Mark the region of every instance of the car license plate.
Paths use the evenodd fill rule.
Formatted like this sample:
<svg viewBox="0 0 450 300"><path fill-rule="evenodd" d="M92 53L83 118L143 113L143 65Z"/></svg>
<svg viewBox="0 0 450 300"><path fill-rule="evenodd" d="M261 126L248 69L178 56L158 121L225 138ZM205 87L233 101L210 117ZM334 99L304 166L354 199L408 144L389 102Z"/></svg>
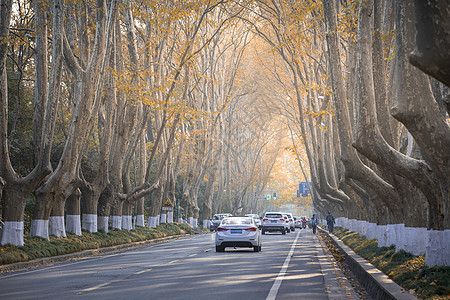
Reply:
<svg viewBox="0 0 450 300"><path fill-rule="evenodd" d="M242 233L242 229L231 229L231 234L241 234Z"/></svg>
<svg viewBox="0 0 450 300"><path fill-rule="evenodd" d="M272 220L271 223L277 223L277 221L276 220Z"/></svg>

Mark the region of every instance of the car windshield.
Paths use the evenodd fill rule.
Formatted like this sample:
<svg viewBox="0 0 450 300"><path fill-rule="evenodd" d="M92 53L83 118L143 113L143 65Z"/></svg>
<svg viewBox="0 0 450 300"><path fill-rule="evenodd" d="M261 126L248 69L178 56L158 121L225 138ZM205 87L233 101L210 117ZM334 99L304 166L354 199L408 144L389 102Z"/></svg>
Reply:
<svg viewBox="0 0 450 300"><path fill-rule="evenodd" d="M223 218L221 225L250 225L252 224L252 220L248 218L225 218L224 220Z"/></svg>
<svg viewBox="0 0 450 300"><path fill-rule="evenodd" d="M279 214L266 214L265 217L268 218L280 218L283 217Z"/></svg>
<svg viewBox="0 0 450 300"><path fill-rule="evenodd" d="M221 220L227 216L225 215L214 215L213 218L213 220Z"/></svg>

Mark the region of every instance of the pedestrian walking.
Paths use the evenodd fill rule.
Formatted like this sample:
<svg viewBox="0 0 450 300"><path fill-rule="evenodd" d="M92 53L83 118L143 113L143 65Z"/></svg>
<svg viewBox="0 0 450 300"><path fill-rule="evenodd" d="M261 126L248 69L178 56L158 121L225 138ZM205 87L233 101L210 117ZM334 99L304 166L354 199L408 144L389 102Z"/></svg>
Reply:
<svg viewBox="0 0 450 300"><path fill-rule="evenodd" d="M316 234L317 222L316 217L315 219L315 214L313 214L311 221L312 231L313 229L313 234Z"/></svg>
<svg viewBox="0 0 450 300"><path fill-rule="evenodd" d="M335 221L334 218L330 212L328 212L328 214L326 218L328 229L329 232L332 233L334 228Z"/></svg>

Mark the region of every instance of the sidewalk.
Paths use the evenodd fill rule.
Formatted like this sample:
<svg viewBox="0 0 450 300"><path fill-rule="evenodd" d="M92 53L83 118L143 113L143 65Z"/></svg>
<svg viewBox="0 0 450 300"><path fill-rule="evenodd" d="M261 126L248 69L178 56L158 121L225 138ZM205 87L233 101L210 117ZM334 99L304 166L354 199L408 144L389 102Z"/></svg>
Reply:
<svg viewBox="0 0 450 300"><path fill-rule="evenodd" d="M334 258L318 234L314 235L312 234L312 230L306 229L307 232L315 243L322 274L325 282L325 286L328 297L328 299L336 300L341 299L359 299L358 295L354 290L344 274L342 272Z"/></svg>

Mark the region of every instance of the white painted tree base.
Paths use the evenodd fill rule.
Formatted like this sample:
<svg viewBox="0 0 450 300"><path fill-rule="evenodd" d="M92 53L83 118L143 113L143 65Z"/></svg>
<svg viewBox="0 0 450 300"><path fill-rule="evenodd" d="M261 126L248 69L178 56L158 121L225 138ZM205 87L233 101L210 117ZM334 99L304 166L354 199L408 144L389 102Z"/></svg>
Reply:
<svg viewBox="0 0 450 300"><path fill-rule="evenodd" d="M377 224L368 222L367 225L367 229L366 238L369 239L376 239L377 237Z"/></svg>
<svg viewBox="0 0 450 300"><path fill-rule="evenodd" d="M80 215L66 215L66 230L67 232L71 232L79 236L83 235L82 234L81 227L81 220Z"/></svg>
<svg viewBox="0 0 450 300"><path fill-rule="evenodd" d="M396 251L403 250L414 255L421 255L426 254L426 266L450 266L450 230L440 231L431 230L427 231L426 228L407 227L403 224L398 224L378 225L374 223L369 223L341 217L336 219L336 225L358 233L362 236L365 231L367 239L378 239L378 247L388 247L392 245L396 246Z"/></svg>
<svg viewBox="0 0 450 300"><path fill-rule="evenodd" d="M344 221L344 226L342 226L348 230L349 230L350 226L350 220L348 218L344 218L343 223Z"/></svg>
<svg viewBox="0 0 450 300"><path fill-rule="evenodd" d="M398 251L402 249L405 249L405 240L408 238L405 233L405 225L403 224L395 224L394 227L396 240L395 241L396 251Z"/></svg>
<svg viewBox="0 0 450 300"><path fill-rule="evenodd" d="M49 221L49 235L53 235L59 238L60 237L66 237L65 226L64 216L50 216Z"/></svg>
<svg viewBox="0 0 450 300"><path fill-rule="evenodd" d="M203 220L203 229L209 229L210 227L210 220Z"/></svg>
<svg viewBox="0 0 450 300"><path fill-rule="evenodd" d="M4 221L3 223L1 235L1 245L11 244L14 245L19 246L23 246L24 244L24 225L23 221Z"/></svg>
<svg viewBox="0 0 450 300"><path fill-rule="evenodd" d="M358 220L354 219L352 219L350 220L351 224L350 222L351 226L350 224L351 229L350 230L354 232L359 233L359 231L357 227L358 225Z"/></svg>
<svg viewBox="0 0 450 300"><path fill-rule="evenodd" d="M344 217L341 217L336 219L336 225L346 229L348 229L348 219Z"/></svg>
<svg viewBox="0 0 450 300"><path fill-rule="evenodd" d="M440 231L432 230L428 230L426 234L426 257L425 262L427 266L450 266L450 230Z"/></svg>
<svg viewBox="0 0 450 300"><path fill-rule="evenodd" d="M198 219L195 218L193 221L194 223L193 222L194 226L192 227L197 228L198 226Z"/></svg>
<svg viewBox="0 0 450 300"><path fill-rule="evenodd" d="M188 223L193 229L194 225L193 227L194 224L193 217L189 217L188 219Z"/></svg>
<svg viewBox="0 0 450 300"><path fill-rule="evenodd" d="M167 215L165 214L161 214L160 217L160 222L161 224L165 224L166 222Z"/></svg>
<svg viewBox="0 0 450 300"><path fill-rule="evenodd" d="M168 217L167 222L169 223L173 223L173 211L169 211L168 213Z"/></svg>
<svg viewBox="0 0 450 300"><path fill-rule="evenodd" d="M157 226L158 221L158 217L157 216L155 217L150 216L148 220L148 224L147 227L154 228L158 227Z"/></svg>
<svg viewBox="0 0 450 300"><path fill-rule="evenodd" d="M135 226L145 227L145 220L144 215L136 215L136 221Z"/></svg>
<svg viewBox="0 0 450 300"><path fill-rule="evenodd" d="M31 221L30 236L39 236L44 238L48 240L49 238L49 230L48 232L49 227L48 220L33 220Z"/></svg>
<svg viewBox="0 0 450 300"><path fill-rule="evenodd" d="M387 225L377 225L377 231L378 247L383 247L387 246L387 234L386 229Z"/></svg>
<svg viewBox="0 0 450 300"><path fill-rule="evenodd" d="M83 214L82 217L82 229L83 229L91 233L97 232L98 231L97 224L98 220L97 215L93 214Z"/></svg>
<svg viewBox="0 0 450 300"><path fill-rule="evenodd" d="M361 230L360 234L361 236L365 236L367 240L367 230L368 222L366 221L360 221L360 230Z"/></svg>
<svg viewBox="0 0 450 300"><path fill-rule="evenodd" d="M395 245L396 239L396 234L395 225L397 224L387 224L386 227L386 246L391 247L389 246Z"/></svg>
<svg viewBox="0 0 450 300"><path fill-rule="evenodd" d="M124 216L122 216L122 222L121 220L122 228L120 229L127 230L131 230L133 229L132 216L128 215Z"/></svg>
<svg viewBox="0 0 450 300"><path fill-rule="evenodd" d="M107 216L98 216L97 218L97 222L98 230L102 230L103 232L108 233L109 229L109 217Z"/></svg>
<svg viewBox="0 0 450 300"><path fill-rule="evenodd" d="M111 226L113 229L117 229L121 230L122 228L122 216L110 216Z"/></svg>
<svg viewBox="0 0 450 300"><path fill-rule="evenodd" d="M426 228L404 227L404 231L403 235L405 236L402 247L402 249L414 255L423 255L426 251L426 236L427 230Z"/></svg>

